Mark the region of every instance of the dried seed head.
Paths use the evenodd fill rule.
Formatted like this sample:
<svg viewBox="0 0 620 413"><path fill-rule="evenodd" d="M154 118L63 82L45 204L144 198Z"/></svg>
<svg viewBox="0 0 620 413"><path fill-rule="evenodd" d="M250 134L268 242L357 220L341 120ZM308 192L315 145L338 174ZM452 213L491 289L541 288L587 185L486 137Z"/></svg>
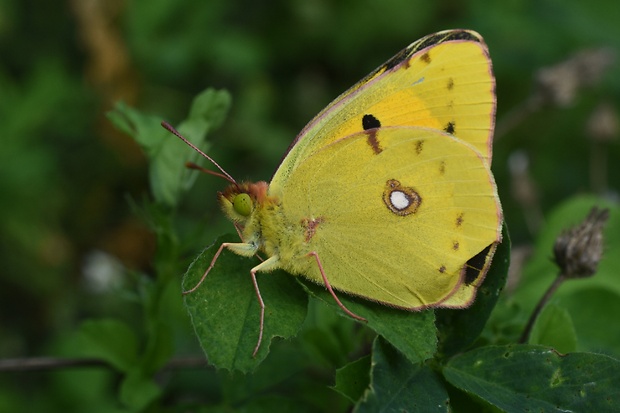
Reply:
<svg viewBox="0 0 620 413"><path fill-rule="evenodd" d="M591 114L586 127L586 132L589 138L595 141L606 142L612 141L617 138L619 129L619 121L614 107L609 102L603 102L597 106L597 107Z"/></svg>
<svg viewBox="0 0 620 413"><path fill-rule="evenodd" d="M579 225L565 231L557 238L554 247L554 251L555 261L560 268L560 275L569 278L585 278L594 275L597 269L598 264L602 257L603 253L603 236L602 231L606 222L609 217L609 210L605 209L601 210L594 206L583 222Z"/></svg>
<svg viewBox="0 0 620 413"><path fill-rule="evenodd" d="M581 89L595 85L600 82L603 76L614 60L614 54L610 49L604 48L581 51L570 58L553 66L540 69L536 75L536 79L539 97L543 102L561 107L566 107L573 103Z"/></svg>

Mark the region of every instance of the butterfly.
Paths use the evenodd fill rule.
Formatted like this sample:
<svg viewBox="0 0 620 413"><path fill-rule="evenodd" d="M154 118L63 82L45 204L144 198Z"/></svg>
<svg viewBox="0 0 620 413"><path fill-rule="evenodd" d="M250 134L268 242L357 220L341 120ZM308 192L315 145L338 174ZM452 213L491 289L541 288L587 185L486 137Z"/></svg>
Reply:
<svg viewBox="0 0 620 413"><path fill-rule="evenodd" d="M495 81L487 48L480 34L467 30L447 30L426 36L408 46L341 95L316 116L293 141L270 182L238 183L213 160L180 135L169 124L162 124L212 162L221 172L208 172L228 180L231 185L217 195L221 208L238 230L242 242L222 244L198 284L185 293L193 292L206 277L225 247L238 255L250 257L260 253L265 258L250 271L261 309L259 332L254 356L261 345L266 305L261 296L255 274L281 269L325 286L339 306L351 317L365 321L341 303L337 293L344 293L404 310L417 311L429 308L464 308L470 306L490 266L496 247L501 242L502 210L491 168L492 141L496 110Z"/></svg>

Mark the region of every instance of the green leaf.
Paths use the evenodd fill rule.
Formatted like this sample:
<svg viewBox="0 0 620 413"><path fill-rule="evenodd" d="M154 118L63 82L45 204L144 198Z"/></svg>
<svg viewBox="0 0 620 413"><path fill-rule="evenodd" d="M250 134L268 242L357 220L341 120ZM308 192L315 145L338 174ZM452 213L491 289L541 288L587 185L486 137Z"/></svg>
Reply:
<svg viewBox="0 0 620 413"><path fill-rule="evenodd" d="M311 357L316 365L323 365L331 368L342 365L350 360L349 356L351 352L362 347L367 342L362 331L356 326L354 322L348 323L342 317L338 316L338 322L310 328L306 322L299 336L300 342L308 357ZM324 306L327 311L334 311L330 308ZM343 336L348 330L349 336Z"/></svg>
<svg viewBox="0 0 620 413"><path fill-rule="evenodd" d="M174 344L172 339L173 335L172 328L166 324L160 321L155 323L150 330L146 347L142 355L141 363L146 374L154 374L169 361L174 353Z"/></svg>
<svg viewBox="0 0 620 413"><path fill-rule="evenodd" d="M144 376L142 371L140 369L136 369L128 373L121 384L119 397L121 402L133 411L141 411L155 400L161 395L162 391L158 385L154 383L152 378Z"/></svg>
<svg viewBox="0 0 620 413"><path fill-rule="evenodd" d="M545 307L535 322L529 340L529 344L538 344L550 347L561 353L568 353L576 350L577 340L571 317L568 311L564 308L552 303L548 303Z"/></svg>
<svg viewBox="0 0 620 413"><path fill-rule="evenodd" d="M267 355L272 338L276 336L286 338L294 336L300 328L305 318L307 310L307 296L291 275L281 271L256 274L259 288L266 307L263 340L256 357L252 356L259 334L259 324L260 308L250 276L250 269L258 264L257 258L247 259L224 249L203 283L193 292L185 296L185 304L190 316L196 333L210 363L219 368L248 372L254 370ZM217 250L223 242L230 242L237 240L236 236L229 235L220 238L196 258L188 270L183 281L183 290L188 290L196 285L211 262Z"/></svg>
<svg viewBox="0 0 620 413"><path fill-rule="evenodd" d="M333 388L354 403L361 398L364 393L369 386L370 382L371 356L365 356L348 364L336 371L336 384Z"/></svg>
<svg viewBox="0 0 620 413"><path fill-rule="evenodd" d="M363 398L356 407L356 411L361 413L365 412L412 411L417 412L442 411L446 412L450 411L448 396L447 392L443 384L434 372L423 362L411 363L406 357L391 346L384 340L379 337L374 342L372 357L371 386Z"/></svg>
<svg viewBox="0 0 620 413"><path fill-rule="evenodd" d="M161 126L161 121L159 117L151 115L144 114L138 110L129 106L122 101L115 104L114 109L107 113L108 119L119 129L129 135L141 146L144 148L149 156L153 156L158 150L167 132Z"/></svg>
<svg viewBox="0 0 620 413"><path fill-rule="evenodd" d="M152 164L150 170L150 180L153 190L157 200L162 201L169 205L175 205L180 195L190 189L197 175L195 171L188 170L184 165L188 160L200 165L205 163L204 158L164 129L165 134L156 154L152 159ZM218 91L211 89L206 89L194 98L188 118L179 125L178 130L183 136L199 148L206 152L206 138L208 134L222 123L231 105L231 95L226 91Z"/></svg>
<svg viewBox="0 0 620 413"><path fill-rule="evenodd" d="M181 124L180 129L183 133L188 132L193 132L197 133L202 130L208 131L219 127L224 121L230 108L232 99L230 94L225 90L216 90L208 88L196 96L193 101L188 118Z"/></svg>
<svg viewBox="0 0 620 413"><path fill-rule="evenodd" d="M382 336L398 349L413 363L431 358L435 352L437 343L433 311L410 312L405 310L392 308L373 302L346 295L342 293L337 293L340 300L353 313L366 319L367 323L359 322L367 326ZM320 300L342 315L348 317L337 304L332 296L322 287L298 277L298 280L311 295Z"/></svg>
<svg viewBox="0 0 620 413"><path fill-rule="evenodd" d="M478 397L507 412L524 411L551 412L607 412L614 411L620 402L620 361L607 356L590 353L570 353L563 356L551 349L540 346L528 345L514 345L510 346L490 346L476 349L452 358L443 370L445 377L452 385Z"/></svg>
<svg viewBox="0 0 620 413"><path fill-rule="evenodd" d="M141 364L146 375L154 374L169 361L170 357L174 354L174 336L171 317L171 312L178 311L179 315L184 313L179 288L178 279L169 276L161 269L155 282L146 282L142 285L143 289L141 295L143 299L146 333L147 340L141 355ZM169 274L172 269L167 270Z"/></svg>
<svg viewBox="0 0 620 413"><path fill-rule="evenodd" d="M280 343L271 355L265 359L257 369L249 374L245 374L238 371L229 372L223 370L218 372L220 380L222 402L228 406L235 406L234 412L243 407L248 411L253 412L255 407L254 403L258 400L264 398L271 398L275 395L284 395L303 404L304 398L317 406L325 406L321 409L316 407L314 411L329 411L330 401L338 400L344 404L346 400L327 386L334 381L328 371L316 366L313 360L301 351L298 340ZM310 370L313 374L307 375Z"/></svg>
<svg viewBox="0 0 620 413"><path fill-rule="evenodd" d="M561 305L567 309L571 317L573 325L577 335L577 347L579 351L587 351L610 352L617 356L620 355L620 329L610 327L617 325L618 315L620 311L620 295L614 291L599 287L586 287L563 296L559 301Z"/></svg>
<svg viewBox="0 0 620 413"><path fill-rule="evenodd" d="M133 330L125 323L116 319L102 319L98 320L90 320L86 321L81 325L79 333L83 343L83 353L88 356L101 358L113 366L120 371L126 372L133 368L138 363L138 340Z"/></svg>
<svg viewBox="0 0 620 413"><path fill-rule="evenodd" d="M468 309L439 309L435 311L437 319L437 326L439 333L439 352L445 355L452 355L467 348L478 338L491 314L505 285L510 261L511 243L507 226L505 222L502 230L503 241L498 247L491 266L482 285L478 289L474 303Z"/></svg>
<svg viewBox="0 0 620 413"><path fill-rule="evenodd" d="M318 411L317 407L304 400L301 400L293 395L264 395L256 396L256 395L246 403L240 410L232 407L224 408L203 413L230 413L234 412L245 413L264 413L283 412L306 413L314 413Z"/></svg>
<svg viewBox="0 0 620 413"><path fill-rule="evenodd" d="M168 206L175 206L182 194L190 187L196 174L185 167L185 161L192 161L199 164L204 161L199 154L189 148L161 126L161 118L150 115L146 115L122 103L118 103L112 111L108 113L108 117L117 127L131 136L141 145L150 158L150 182L153 195L158 202ZM222 123L231 103L231 98L228 92L208 89L196 96L192 104L189 117L180 124L179 131L187 139L199 148L204 148L205 139L207 134Z"/></svg>

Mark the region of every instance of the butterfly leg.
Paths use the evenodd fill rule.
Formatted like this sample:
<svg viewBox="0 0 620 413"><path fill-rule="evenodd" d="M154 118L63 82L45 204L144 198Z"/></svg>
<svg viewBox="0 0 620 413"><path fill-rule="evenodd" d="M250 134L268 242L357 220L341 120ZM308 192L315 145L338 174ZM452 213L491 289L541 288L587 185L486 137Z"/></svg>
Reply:
<svg viewBox="0 0 620 413"><path fill-rule="evenodd" d="M219 256L224 248L228 248L234 252L240 255L245 256L251 256L255 254L257 248L253 244L241 243L222 243L217 251L214 256L209 266L204 273L199 281L195 286L188 290L182 292L183 296L189 294L195 291L203 282L206 278L208 274L214 266Z"/></svg>
<svg viewBox="0 0 620 413"><path fill-rule="evenodd" d="M325 285L328 290L340 308L347 314L353 318L364 322L368 322L364 317L359 316L348 309L339 299L333 290L328 280L319 257L317 252L314 251L307 254L315 258L315 259L323 279Z"/></svg>
<svg viewBox="0 0 620 413"><path fill-rule="evenodd" d="M262 342L264 326L265 306L262 296L259 289L256 277L256 273L259 271L270 271L279 267L280 264L277 256L273 256L266 260L250 270L252 280L257 298L259 302L260 308L260 315L259 336L255 347L253 352L252 357L255 357L259 349Z"/></svg>
<svg viewBox="0 0 620 413"><path fill-rule="evenodd" d="M252 280L260 307L259 336L255 347L252 354L252 357L255 357L260 347L262 340L264 327L264 323L265 305L260 292L257 281L256 276L256 272L252 269L251 274Z"/></svg>
<svg viewBox="0 0 620 413"><path fill-rule="evenodd" d="M237 233L240 239L243 240L242 229L240 225L235 223L234 226ZM258 254L255 254L255 255L261 262L265 260Z"/></svg>

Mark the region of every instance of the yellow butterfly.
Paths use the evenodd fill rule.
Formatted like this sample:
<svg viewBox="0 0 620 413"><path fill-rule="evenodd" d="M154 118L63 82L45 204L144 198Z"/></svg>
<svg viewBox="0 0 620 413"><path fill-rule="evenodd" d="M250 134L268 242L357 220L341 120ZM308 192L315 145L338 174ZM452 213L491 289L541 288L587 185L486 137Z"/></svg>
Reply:
<svg viewBox="0 0 620 413"><path fill-rule="evenodd" d="M295 139L270 182L238 183L205 154L231 184L218 198L222 208L238 229L243 242L222 244L198 284L188 292L195 290L206 277L225 247L244 257L263 252L267 258L250 271L261 309L259 337L253 354L258 351L262 338L265 308L256 279L256 273L282 269L325 286L342 309L352 317L364 320L343 306L334 290L402 309L412 311L435 307L464 308L472 303L489 267L497 245L501 240L502 211L490 165L496 103L494 78L487 48L480 34L467 30L449 30L426 36L410 45L340 96L313 119ZM171 126L164 124L168 129L183 139Z"/></svg>

